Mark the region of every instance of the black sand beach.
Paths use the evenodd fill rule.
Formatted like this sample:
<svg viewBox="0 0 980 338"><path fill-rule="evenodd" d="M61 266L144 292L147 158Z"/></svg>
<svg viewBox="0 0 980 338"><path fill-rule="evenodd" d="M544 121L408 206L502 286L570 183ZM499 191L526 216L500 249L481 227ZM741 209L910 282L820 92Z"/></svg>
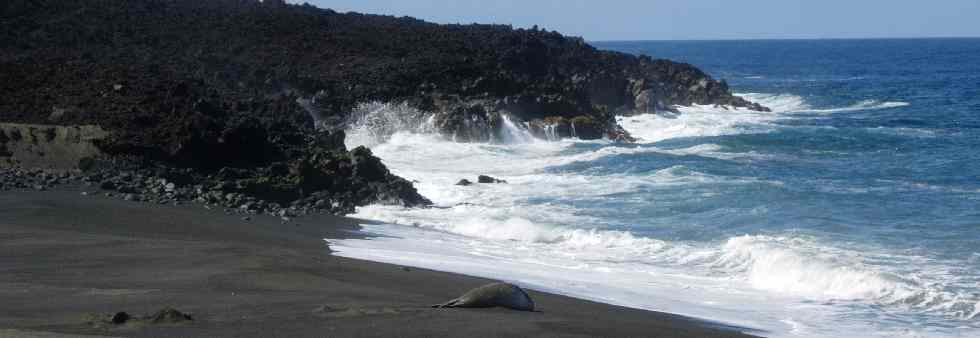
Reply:
<svg viewBox="0 0 980 338"><path fill-rule="evenodd" d="M699 321L675 315L624 308L531 291L539 311L533 313L496 309L431 309L428 305L450 299L489 280L331 256L323 238L355 235L355 220L331 216L304 217L285 224L277 217L258 216L248 220L195 206L161 206L80 195L78 191L0 193L0 305L0 336L39 336L88 335L142 337L226 337L231 336L276 337L381 336L389 337L476 336L606 336L657 337L738 337L744 335ZM169 306L192 315L193 321L166 325L135 320L119 325L98 322L122 310L137 318Z"/></svg>
<svg viewBox="0 0 980 338"><path fill-rule="evenodd" d="M324 239L358 235L356 221L340 217L300 215L350 214L359 206L383 203L417 208L431 204L409 181L393 174L367 147L346 148L344 132L364 103L393 103L406 109L393 119L414 125L426 116L435 118L438 133L465 141L490 142L500 138L504 120L527 123L532 134L589 139L634 140L616 121L614 112L647 112L679 105L720 104L765 111L769 109L733 95L727 84L688 64L596 49L581 39L539 29L514 28L508 25L439 25L412 18L349 13L276 1L240 0L44 1L14 0L0 7L0 11L0 108L0 337L81 335L174 337L491 336L599 336L706 337L741 336L733 329L674 315L635 310L531 291L538 311L433 309L428 306L453 298L489 280L331 256ZM193 321L155 321L146 316L170 307L191 315ZM81 185L102 190L98 196L85 196L67 187ZM133 319L113 324L108 318L125 311ZM302 216L283 223L281 216Z"/></svg>

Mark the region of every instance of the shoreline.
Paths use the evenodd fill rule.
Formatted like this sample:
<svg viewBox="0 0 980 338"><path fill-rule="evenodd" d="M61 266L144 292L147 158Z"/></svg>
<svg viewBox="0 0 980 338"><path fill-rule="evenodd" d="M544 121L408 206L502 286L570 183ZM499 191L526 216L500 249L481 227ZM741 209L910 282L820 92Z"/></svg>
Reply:
<svg viewBox="0 0 980 338"><path fill-rule="evenodd" d="M62 190L46 192L0 192L0 285L0 301L8 306L0 312L0 335L41 336L54 332L74 335L153 336L587 336L746 337L732 327L671 314L627 308L529 290L540 311L529 313L498 309L430 309L428 305L455 297L490 280L449 273L332 256L323 238L355 238L359 220L333 216L309 216L286 222L272 216L253 216L251 220L191 206L150 205L92 196L81 196L78 191ZM157 325L140 323L94 325L91 318L123 311L136 316L152 313L167 306L192 314L195 321L179 324Z"/></svg>

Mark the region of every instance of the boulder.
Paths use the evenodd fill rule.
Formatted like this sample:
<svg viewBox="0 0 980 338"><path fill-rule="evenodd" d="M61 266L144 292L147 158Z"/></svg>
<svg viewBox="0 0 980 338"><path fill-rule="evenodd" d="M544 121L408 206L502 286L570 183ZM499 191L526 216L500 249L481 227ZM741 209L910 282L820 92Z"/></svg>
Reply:
<svg viewBox="0 0 980 338"><path fill-rule="evenodd" d="M486 184L507 183L507 181L498 179L490 176L485 175L481 175L479 176L478 177L478 183Z"/></svg>
<svg viewBox="0 0 980 338"><path fill-rule="evenodd" d="M131 317L128 313L124 312L117 312L110 318L110 322L117 325L126 323Z"/></svg>

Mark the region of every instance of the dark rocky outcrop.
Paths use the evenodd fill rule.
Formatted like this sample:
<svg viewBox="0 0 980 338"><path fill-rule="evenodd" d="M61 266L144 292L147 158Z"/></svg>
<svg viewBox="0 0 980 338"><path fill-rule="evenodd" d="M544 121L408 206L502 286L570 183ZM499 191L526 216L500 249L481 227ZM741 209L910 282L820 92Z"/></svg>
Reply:
<svg viewBox="0 0 980 338"><path fill-rule="evenodd" d="M504 180L501 180L490 176L484 175L479 175L478 178L478 183L485 184L508 183Z"/></svg>
<svg viewBox="0 0 980 338"><path fill-rule="evenodd" d="M408 182L391 174L368 149L346 149L342 131L353 108L364 102L399 102L431 115L438 130L463 142L499 139L504 123L514 123L539 136L628 139L629 135L615 124L614 115L670 109L673 105L718 104L764 110L760 106L731 95L727 85L686 64L597 50L579 39L536 29L527 30L498 25L438 25L410 18L340 13L307 5L289 5L279 1L235 0L101 0L93 1L9 0L0 5L0 112L0 122L62 126L96 126L107 134L94 143L105 160L77 159L70 161L91 170L128 170L99 167L95 163L124 163L153 171L185 172L186 186L220 186L221 193L238 193L271 202L337 206L327 209L340 213L366 203L384 202L412 206L428 203ZM0 139L0 158L15 152L6 139ZM3 133L9 139L19 135Z"/></svg>
<svg viewBox="0 0 980 338"><path fill-rule="evenodd" d="M92 143L101 140L81 136L104 135L99 129L53 126L25 125L0 125L0 135L22 135L0 143L14 150L6 157L0 155L0 191L24 189L45 190L62 186L82 186L105 191L108 196L131 201L158 203L177 203L194 201L245 214L265 213L278 215L283 212L295 215L323 212L345 214L353 212L356 206L377 203L417 206L429 205L429 201L417 193L410 182L394 175L366 148L360 147L348 152L342 144L343 131L310 133L307 144L294 151L294 156L262 166L239 167L231 166L213 169L175 166L171 163L151 160L137 156L125 155L113 157L99 151ZM49 140L37 139L36 134L42 134L46 130L57 131Z"/></svg>

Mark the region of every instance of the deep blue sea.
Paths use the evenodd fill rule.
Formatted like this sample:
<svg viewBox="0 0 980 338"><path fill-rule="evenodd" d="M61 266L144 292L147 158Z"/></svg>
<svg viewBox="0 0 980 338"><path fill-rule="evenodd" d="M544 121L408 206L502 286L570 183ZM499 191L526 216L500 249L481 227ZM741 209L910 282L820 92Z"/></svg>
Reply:
<svg viewBox="0 0 980 338"><path fill-rule="evenodd" d="M618 122L640 140L637 144L572 140L537 140L527 134L519 122L512 122L508 142L492 144L456 143L429 132L423 125L382 137L355 125L349 132L348 145L368 144L396 174L418 181L416 186L439 206L431 209L405 209L387 206L361 207L356 216L385 223L365 225L364 231L382 236L368 239L328 240L340 255L498 278L531 288L626 306L679 313L736 326L761 335L817 337L918 336L980 337L980 39L902 39L888 40L666 41L596 42L595 47L690 63L729 83L735 93L773 108L770 113L706 106L679 108L681 112L620 117ZM456 180L486 174L507 180L509 184L454 186ZM361 106L366 114L385 114L407 108L389 103Z"/></svg>

